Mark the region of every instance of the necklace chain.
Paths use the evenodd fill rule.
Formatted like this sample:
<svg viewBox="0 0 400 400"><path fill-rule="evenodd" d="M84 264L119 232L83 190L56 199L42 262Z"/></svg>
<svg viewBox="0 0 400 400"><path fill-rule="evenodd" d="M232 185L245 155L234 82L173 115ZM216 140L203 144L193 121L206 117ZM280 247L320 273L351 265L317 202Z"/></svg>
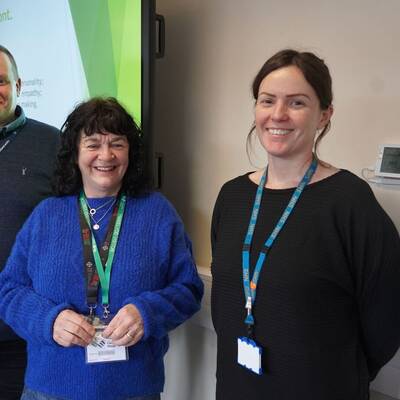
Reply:
<svg viewBox="0 0 400 400"><path fill-rule="evenodd" d="M116 197L113 198L107 201L98 207L97 208L91 207L85 195L85 202L89 209L89 213L90 217L94 223L93 228L93 229L98 230L100 227L99 223L102 221L109 212L115 203L116 199ZM94 216L100 208L101 209L108 205L110 205L109 206L101 217L97 220L94 217Z"/></svg>
<svg viewBox="0 0 400 400"><path fill-rule="evenodd" d="M93 207L91 207L85 195L85 201L89 209L89 212L92 216L96 214L96 212L109 204L114 202L115 198L114 197L109 200L108 200L104 203L98 207L97 208Z"/></svg>

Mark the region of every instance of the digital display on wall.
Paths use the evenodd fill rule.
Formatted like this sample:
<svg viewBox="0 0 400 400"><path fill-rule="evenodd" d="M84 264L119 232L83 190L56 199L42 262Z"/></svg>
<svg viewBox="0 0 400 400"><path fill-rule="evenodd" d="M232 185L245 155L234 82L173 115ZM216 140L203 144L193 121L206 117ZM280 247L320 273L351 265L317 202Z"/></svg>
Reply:
<svg viewBox="0 0 400 400"><path fill-rule="evenodd" d="M400 176L400 147L385 147L384 149L382 161L381 166L381 172L388 173L399 174Z"/></svg>
<svg viewBox="0 0 400 400"><path fill-rule="evenodd" d="M15 57L22 82L22 90L19 101L27 116L60 127L69 113L78 102L93 96L112 96L117 98L134 117L137 123L141 126L144 118L143 111L148 108L143 105L144 75L149 67L143 62L142 35L148 33L148 26L144 27L142 21L143 9L153 2L146 0L1 0L0 5L0 43L11 51Z"/></svg>

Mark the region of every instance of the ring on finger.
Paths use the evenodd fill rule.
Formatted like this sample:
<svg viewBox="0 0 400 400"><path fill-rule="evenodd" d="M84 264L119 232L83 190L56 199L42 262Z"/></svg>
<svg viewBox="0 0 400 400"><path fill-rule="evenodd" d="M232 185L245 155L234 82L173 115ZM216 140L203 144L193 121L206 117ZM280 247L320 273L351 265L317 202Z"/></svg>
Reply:
<svg viewBox="0 0 400 400"><path fill-rule="evenodd" d="M129 333L129 330L126 334L126 336L127 336L131 339L135 338Z"/></svg>

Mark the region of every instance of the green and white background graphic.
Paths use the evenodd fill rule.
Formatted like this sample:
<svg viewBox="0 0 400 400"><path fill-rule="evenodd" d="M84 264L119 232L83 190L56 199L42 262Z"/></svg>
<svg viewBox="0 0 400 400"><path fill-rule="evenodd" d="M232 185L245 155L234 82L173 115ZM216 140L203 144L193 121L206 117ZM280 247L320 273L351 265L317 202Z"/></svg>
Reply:
<svg viewBox="0 0 400 400"><path fill-rule="evenodd" d="M0 43L10 49L16 59L23 84L19 101L28 116L60 127L68 114L78 102L93 96L115 96L134 117L137 123L141 124L141 0L36 0L31 2L24 0L0 0Z"/></svg>

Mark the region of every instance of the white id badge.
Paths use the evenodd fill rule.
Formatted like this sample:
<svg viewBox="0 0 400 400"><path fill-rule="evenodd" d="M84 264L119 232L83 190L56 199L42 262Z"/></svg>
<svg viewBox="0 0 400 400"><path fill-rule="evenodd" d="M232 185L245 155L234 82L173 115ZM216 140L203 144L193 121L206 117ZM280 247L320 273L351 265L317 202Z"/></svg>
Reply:
<svg viewBox="0 0 400 400"><path fill-rule="evenodd" d="M105 329L107 325L101 324L94 325L96 333L91 344L86 347L86 363L100 363L120 361L128 361L128 351L127 347L123 346L117 346L113 345L111 339L103 338L102 333Z"/></svg>
<svg viewBox="0 0 400 400"><path fill-rule="evenodd" d="M238 341L238 363L246 368L259 375L263 374L262 373L261 359L262 357L262 350L253 340L246 337L241 337L237 339Z"/></svg>

